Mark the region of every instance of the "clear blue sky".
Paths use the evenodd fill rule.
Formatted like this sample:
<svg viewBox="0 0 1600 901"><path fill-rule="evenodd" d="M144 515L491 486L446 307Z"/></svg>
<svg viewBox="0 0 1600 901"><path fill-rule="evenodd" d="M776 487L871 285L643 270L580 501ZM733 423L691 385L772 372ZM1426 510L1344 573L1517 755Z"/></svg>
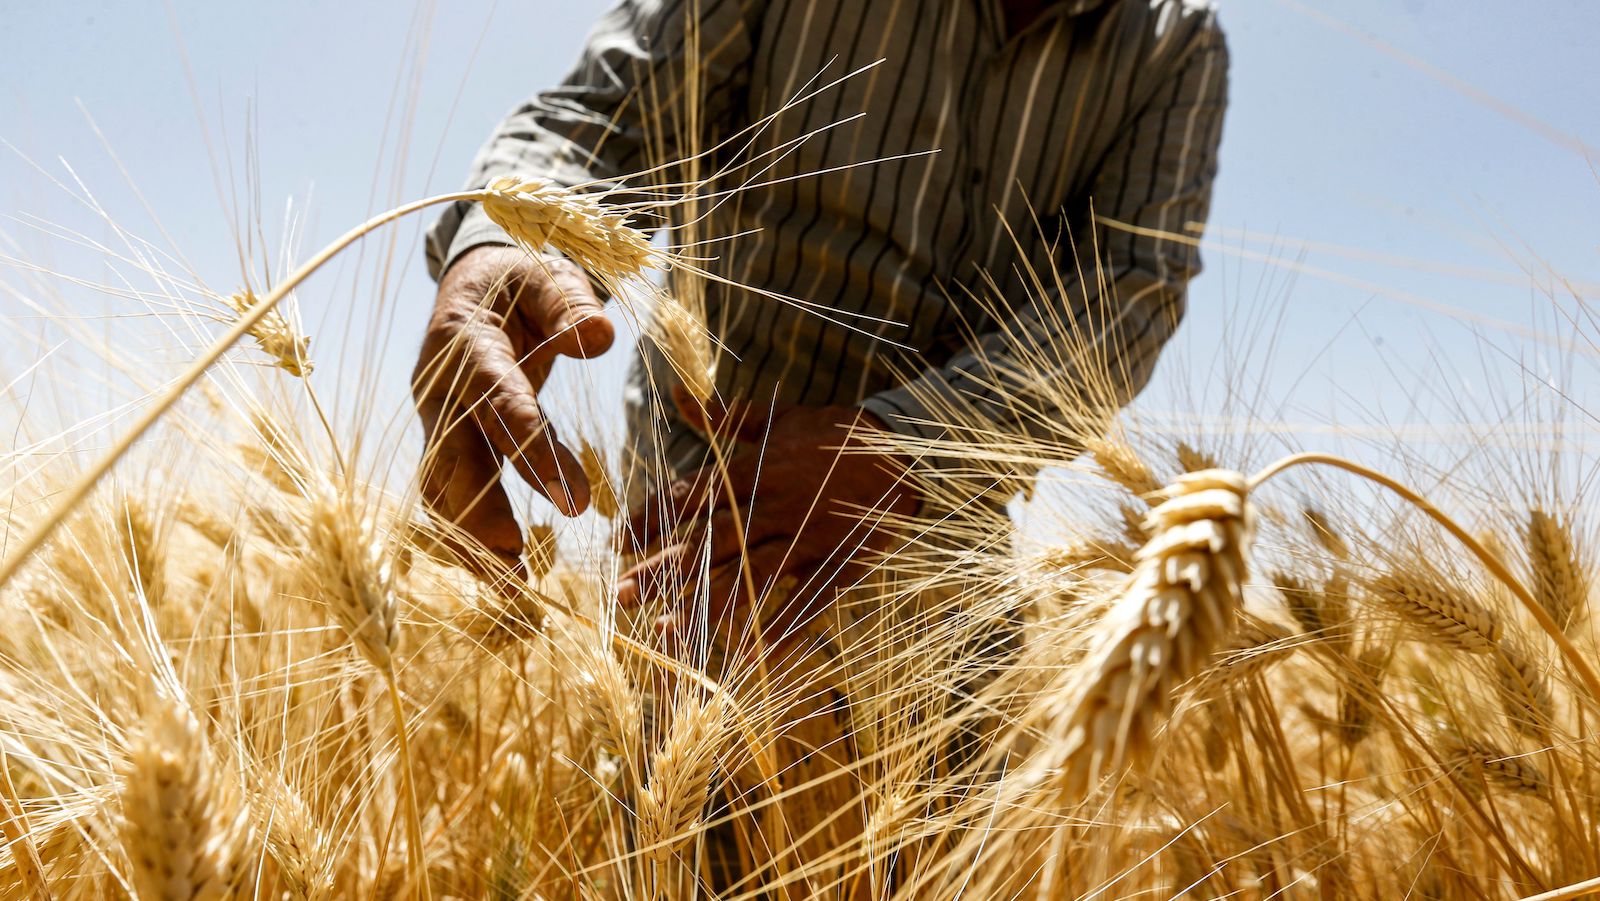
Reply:
<svg viewBox="0 0 1600 901"><path fill-rule="evenodd" d="M1213 349L1224 343L1253 362L1228 368L1294 393L1295 406L1264 413L1299 421L1396 421L1455 415L1454 399L1514 390L1520 368L1561 379L1546 342L1520 331L1560 332L1563 322L1523 269L1548 266L1592 296L1600 280L1600 177L1580 148L1600 146L1600 70L1592 62L1600 5L1586 0L1348 0L1299 5L1280 0L1224 0L1221 11L1233 51L1232 98L1213 213L1208 270L1192 287L1189 322L1164 368L1195 375L1152 390L1140 404L1153 412L1224 409ZM273 241L289 198L309 213L298 247L307 253L389 200L457 187L472 153L500 115L520 97L561 78L601 3L454 0L436 10L387 0L258 3L128 0L0 1L0 137L57 176L63 157L126 225L159 238L84 120L90 114L187 259L212 287L231 289L239 280L229 217L213 185L246 192L245 150L252 147L264 222ZM312 284L300 298L326 383L366 370L381 410L397 409L432 293L421 263L419 221L404 227L382 314L392 329L380 360L345 347L335 338L372 291L351 266ZM16 153L0 148L0 210L104 232ZM8 220L0 225L31 257L68 271L97 276L94 261ZM594 397L614 394L622 354L585 373ZM1593 396L1592 364L1562 387L1582 400ZM64 301L88 311L104 304L69 286ZM414 117L403 134L404 100L415 91ZM14 300L0 296L0 315L18 312ZM1294 274L1281 264L1298 262L1317 272ZM13 356L2 369L14 375L25 361ZM1479 371L1488 345L1493 371ZM1481 322L1511 323L1511 333Z"/></svg>

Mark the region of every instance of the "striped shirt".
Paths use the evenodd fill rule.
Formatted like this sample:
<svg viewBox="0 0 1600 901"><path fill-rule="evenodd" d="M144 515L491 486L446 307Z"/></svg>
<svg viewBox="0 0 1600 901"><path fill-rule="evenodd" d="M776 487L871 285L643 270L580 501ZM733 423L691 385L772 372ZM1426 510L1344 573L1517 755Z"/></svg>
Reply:
<svg viewBox="0 0 1600 901"><path fill-rule="evenodd" d="M712 286L707 297L708 324L724 349L716 369L719 394L781 404L860 404L898 431L937 439L953 406L1002 434L1034 427L1019 414L1047 377L1058 394L1074 373L1006 363L1020 334L1043 348L1070 328L1116 364L1124 403L1142 387L1183 313L1186 282L1200 270L1193 242L1169 239L1206 218L1227 92L1227 51L1212 8L1198 0L1059 0L1018 33L1009 33L1002 0L622 0L598 22L568 80L517 107L497 129L474 163L469 187L506 174L541 175L565 184L616 183L674 150L651 136L673 132L676 110L653 107L649 98L673 97L688 56L695 55L709 145L780 108L786 100L870 66L774 119L759 135L755 154L823 129L775 160L762 182L719 210L708 231L738 237L719 247L708 269L737 282L838 310L825 317L734 288ZM428 236L428 260L434 277L464 251L479 244L512 242L473 205L450 207ZM641 386L671 373L645 341L630 376L631 426L647 431L651 410ZM704 445L680 423L668 421L666 457L676 469L698 465ZM1028 272L1062 274L1042 285L1030 284Z"/></svg>

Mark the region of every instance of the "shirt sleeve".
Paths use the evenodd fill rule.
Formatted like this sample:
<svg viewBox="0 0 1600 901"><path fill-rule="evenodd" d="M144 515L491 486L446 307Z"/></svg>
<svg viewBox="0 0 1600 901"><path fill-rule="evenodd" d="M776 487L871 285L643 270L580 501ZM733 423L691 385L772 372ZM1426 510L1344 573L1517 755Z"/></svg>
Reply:
<svg viewBox="0 0 1600 901"><path fill-rule="evenodd" d="M760 5L756 0L620 0L595 24L575 67L560 86L538 93L514 109L499 125L474 160L465 189L479 189L498 176L517 175L544 177L564 186L611 190L628 187L627 174L678 158L682 147L701 147L696 141L679 140L686 122L723 122L748 86L751 22ZM475 203L459 202L448 207L428 233L426 241L427 269L435 280L463 253L476 245L515 243ZM698 98L699 110L684 101L686 97Z"/></svg>
<svg viewBox="0 0 1600 901"><path fill-rule="evenodd" d="M1183 318L1187 282L1201 271L1194 228L1207 218L1227 96L1228 55L1222 33L1211 13L1144 106L1122 130L1094 178L1082 224L1073 228L1072 246L1056 253L1056 273L1043 273L1027 298L1006 298L991 331L976 335L945 365L925 371L906 384L869 397L860 404L894 431L937 442L957 433L986 436L991 442L1008 434L1054 435L1094 425L1081 417L1105 420L1146 386L1160 351ZM940 470L960 464L935 460Z"/></svg>

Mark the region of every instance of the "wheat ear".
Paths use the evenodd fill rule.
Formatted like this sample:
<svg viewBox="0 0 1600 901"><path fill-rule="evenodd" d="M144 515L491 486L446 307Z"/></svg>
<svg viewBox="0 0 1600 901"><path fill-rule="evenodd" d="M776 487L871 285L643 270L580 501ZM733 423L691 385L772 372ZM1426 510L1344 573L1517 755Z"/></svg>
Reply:
<svg viewBox="0 0 1600 901"><path fill-rule="evenodd" d="M396 601L393 566L394 556L369 516L356 509L348 497L325 486L313 500L308 533L309 558L320 577L318 581L329 589L327 600L330 611L359 651L383 676L393 713L411 863L423 897L432 897L427 875L419 803L416 792L404 707L393 657L398 645Z"/></svg>
<svg viewBox="0 0 1600 901"><path fill-rule="evenodd" d="M714 367L709 336L703 320L674 297L664 293L658 296L651 319L648 335L665 357L692 396L703 404L714 396Z"/></svg>
<svg viewBox="0 0 1600 901"><path fill-rule="evenodd" d="M1245 556L1255 519L1243 475L1227 470L1207 470L1179 476L1167 499L1152 510L1147 523L1154 537L1138 552L1137 567L1126 589L1093 629L1089 649L1053 718L1064 739L1058 749L1057 777L1063 793L1080 798L1103 776L1146 759L1153 734L1171 708L1176 688L1201 671L1232 630L1247 571Z"/></svg>
<svg viewBox="0 0 1600 901"><path fill-rule="evenodd" d="M1512 573L1501 559L1470 533L1421 494L1400 482L1376 470L1336 455L1307 452L1287 455L1249 477L1252 490L1295 466L1324 465L1340 469L1383 487L1410 503L1447 531L1468 550L1505 586L1557 647L1566 663L1586 686L1589 704L1600 700L1600 674L1588 658L1571 640L1526 587Z"/></svg>
<svg viewBox="0 0 1600 901"><path fill-rule="evenodd" d="M1108 436L1085 441L1085 448L1093 457L1097 466L1106 478L1140 497L1154 495L1162 489L1162 485L1134 449L1125 441L1115 437Z"/></svg>
<svg viewBox="0 0 1600 901"><path fill-rule="evenodd" d="M1499 645L1495 665L1501 704L1510 724L1516 731L1545 742L1554 719L1554 704L1547 680L1521 646L1503 640Z"/></svg>
<svg viewBox="0 0 1600 901"><path fill-rule="evenodd" d="M599 515L608 520L614 520L621 512L620 503L605 460L601 452L586 439L582 443L579 455L580 462L591 488L591 505Z"/></svg>
<svg viewBox="0 0 1600 901"><path fill-rule="evenodd" d="M309 358L310 337L297 332L279 309L269 310L248 328L248 334L266 354L274 358L277 366L297 377L305 377L313 371L313 365ZM225 298L227 305L240 315L247 313L258 301L252 290L246 289Z"/></svg>
<svg viewBox="0 0 1600 901"><path fill-rule="evenodd" d="M232 788L219 777L198 723L191 712L179 702L163 699L143 730L134 736L123 766L120 793L122 815L121 842L130 864L129 880L139 901L207 901L230 897L235 885L246 815Z"/></svg>
<svg viewBox="0 0 1600 901"><path fill-rule="evenodd" d="M551 247L579 265L586 273L600 280L618 281L642 275L646 269L653 268L656 254L645 234L627 224L625 217L601 203L593 194L575 191L546 179L505 176L492 181L480 192L484 213L526 249L539 252Z"/></svg>
<svg viewBox="0 0 1600 901"><path fill-rule="evenodd" d="M701 814L710 798L711 785L722 753L726 729L726 709L720 694L704 702L695 694L676 709L662 745L653 756L649 785L639 791L637 802L637 835L640 848L659 868L669 863L673 855L698 832Z"/></svg>
<svg viewBox="0 0 1600 901"><path fill-rule="evenodd" d="M370 517L353 508L351 501L328 489L312 506L307 537L308 559L320 585L325 586L328 609L359 651L383 674L393 672L393 654L397 645L396 612L391 555L387 553Z"/></svg>
<svg viewBox="0 0 1600 901"><path fill-rule="evenodd" d="M1528 559L1532 570L1534 594L1540 604L1563 631L1569 631L1582 616L1587 605L1589 589L1589 572L1579 546L1568 523L1544 510L1530 509L1528 525L1524 536Z"/></svg>
<svg viewBox="0 0 1600 901"><path fill-rule="evenodd" d="M1549 781L1542 770L1524 757L1509 755L1489 743L1447 735L1440 742L1440 756L1446 767L1470 771L1481 776L1485 784L1516 793L1544 796L1548 793Z"/></svg>
<svg viewBox="0 0 1600 901"><path fill-rule="evenodd" d="M1430 577L1410 571L1395 571L1376 578L1371 586L1377 596L1388 603L1407 620L1420 627L1432 638L1442 644L1472 653L1485 653L1493 650L1501 637L1502 629L1500 622L1490 613L1475 602Z"/></svg>

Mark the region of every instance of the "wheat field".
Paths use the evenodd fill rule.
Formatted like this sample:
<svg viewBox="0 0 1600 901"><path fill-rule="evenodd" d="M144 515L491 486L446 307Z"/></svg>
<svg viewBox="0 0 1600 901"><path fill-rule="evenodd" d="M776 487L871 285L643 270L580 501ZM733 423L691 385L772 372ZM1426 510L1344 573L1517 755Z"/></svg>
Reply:
<svg viewBox="0 0 1600 901"><path fill-rule="evenodd" d="M952 408L944 441L881 437L884 450L963 466L914 468L924 513L890 524L898 541L832 604L761 653L737 653L706 619L669 638L649 628L659 610L620 611L610 600L626 561L607 540L629 480L620 449L596 437L582 455L596 498L587 525L531 521L524 573L508 572L421 509L411 461L355 424L331 421L308 376L318 348L289 299L322 266L385 224L444 201L477 200L529 249L556 245L620 299L702 404L711 400L716 351L701 320L694 248L710 176L687 166L669 188L683 231L657 244L629 223L637 202L529 178L414 202L370 220L264 289L220 292L163 278L175 318L192 327L179 365L86 444L46 411L7 410L22 436L5 453L4 561L0 576L0 898L362 898L647 899L1573 898L1600 889L1600 680L1591 600L1596 574L1591 462L1580 441L1508 443L1470 434L1455 457L1384 439L1362 459L1118 416L1110 362L1085 347L1014 345L1011 356L1053 373L1066 361L1104 391L1060 391L1050 410L1018 409L1031 433L997 439ZM1528 403L1552 422L1582 421L1581 400L1556 395ZM783 610L795 586L779 583L751 601L767 617ZM132 373L141 362L85 338ZM1564 345L1572 366L1588 365L1582 340ZM1000 494L1029 521L975 498Z"/></svg>

